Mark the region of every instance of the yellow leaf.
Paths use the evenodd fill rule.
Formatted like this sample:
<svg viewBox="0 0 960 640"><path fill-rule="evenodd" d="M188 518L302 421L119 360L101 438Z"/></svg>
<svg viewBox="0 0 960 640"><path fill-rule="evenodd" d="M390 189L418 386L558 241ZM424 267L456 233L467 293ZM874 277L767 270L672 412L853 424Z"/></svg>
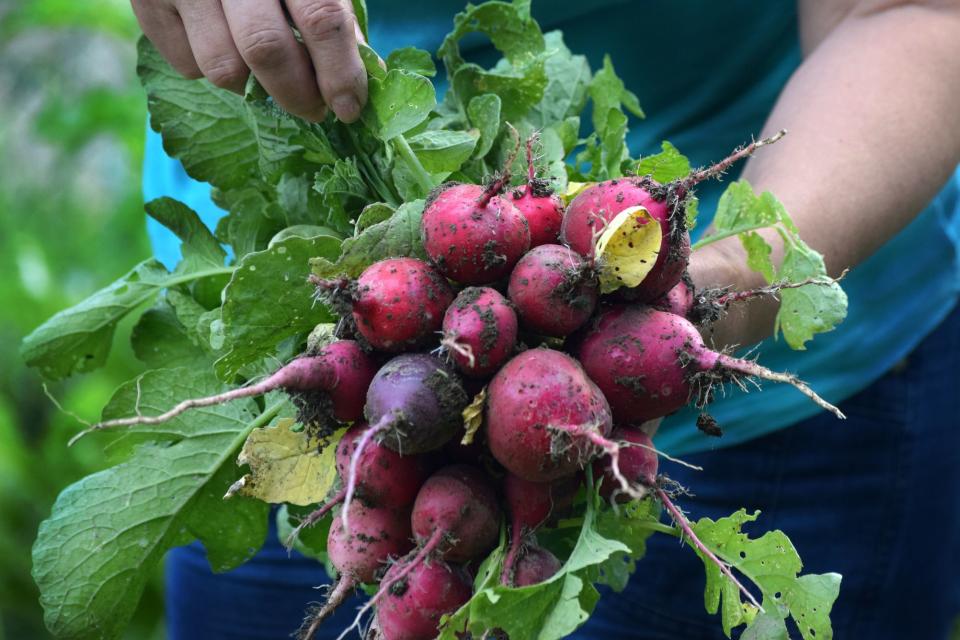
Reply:
<svg viewBox="0 0 960 640"><path fill-rule="evenodd" d="M338 442L346 429L341 429L322 442L303 430L296 432L290 429L296 422L291 419L281 419L275 426L252 430L238 456L238 465L248 465L251 471L231 486L225 498L240 495L256 498L269 503L285 503L303 506L319 503L325 499L337 478L334 453Z"/></svg>
<svg viewBox="0 0 960 640"><path fill-rule="evenodd" d="M586 189L596 184L595 182L588 182L584 183L578 182L568 182L566 190L562 195L565 204L567 204L581 192Z"/></svg>
<svg viewBox="0 0 960 640"><path fill-rule="evenodd" d="M639 285L653 267L660 249L662 238L660 225L643 207L635 206L623 210L607 225L597 241L595 253L602 293L609 293L621 287L634 287Z"/></svg>
<svg viewBox="0 0 960 640"><path fill-rule="evenodd" d="M473 400L462 412L465 429L465 433L461 441L461 445L466 446L472 443L476 434L483 422L483 413L486 396L486 386L476 394Z"/></svg>

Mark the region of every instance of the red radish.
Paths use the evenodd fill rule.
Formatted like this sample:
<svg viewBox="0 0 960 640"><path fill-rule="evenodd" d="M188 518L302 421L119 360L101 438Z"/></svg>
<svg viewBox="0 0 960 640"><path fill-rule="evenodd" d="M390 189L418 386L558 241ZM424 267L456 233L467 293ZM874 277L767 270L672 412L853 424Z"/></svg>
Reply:
<svg viewBox="0 0 960 640"><path fill-rule="evenodd" d="M535 333L555 337L565 337L587 322L595 307L599 296L599 284L592 265L577 253L566 247L554 244L537 246L521 258L511 274L508 290L509 297L515 306L524 326Z"/></svg>
<svg viewBox="0 0 960 640"><path fill-rule="evenodd" d="M508 199L497 194L503 185L500 180L489 187L469 184L454 184L443 187L441 191L429 200L422 217L421 228L425 251L443 274L458 283L476 285L491 283L507 275L530 245L530 233L527 221L520 212Z"/></svg>
<svg viewBox="0 0 960 640"><path fill-rule="evenodd" d="M417 496L412 513L412 530L426 557L436 555L449 562L463 562L478 557L496 544L500 526L500 512L495 491L484 473L472 466L458 464L446 467L433 474L424 484Z"/></svg>
<svg viewBox="0 0 960 640"><path fill-rule="evenodd" d="M536 134L527 139L526 148L528 171L527 183L511 192L511 202L521 212L528 222L531 240L530 244L531 248L547 244L554 244L558 242L564 209L562 200L550 187L547 181L536 177L533 153L533 145L536 141Z"/></svg>
<svg viewBox="0 0 960 640"><path fill-rule="evenodd" d="M279 389L292 393L308 393L323 392L330 403L333 417L340 421L349 422L362 418L362 399L376 371L376 363L354 340L339 340L320 348L316 354L296 358L260 382L208 397L185 400L164 413L154 416L141 416L103 421L88 428L73 438L70 444L89 432L113 427L160 424L181 415L190 409L218 405L236 399L257 396Z"/></svg>
<svg viewBox="0 0 960 640"><path fill-rule="evenodd" d="M666 293L652 302L651 306L683 317L688 318L694 306L694 287L689 275L685 273L680 281L675 285Z"/></svg>
<svg viewBox="0 0 960 640"><path fill-rule="evenodd" d="M635 206L642 206L661 226L662 239L656 262L642 283L629 293L631 301L652 302L667 292L680 281L689 261L690 239L686 227L684 204L693 187L698 183L721 174L737 161L751 155L757 148L778 141L786 132L782 131L772 137L758 141L739 149L723 160L707 168L693 172L688 176L667 184L658 183L648 176L617 179L595 184L578 194L569 205L564 215L561 237L566 244L585 257L593 256L596 238L602 231L604 226L623 210Z"/></svg>
<svg viewBox="0 0 960 640"><path fill-rule="evenodd" d="M394 578L404 567L399 564L393 565L384 578L384 582L394 581L377 609L377 619L380 632L385 640L431 640L438 635L440 621L443 615L451 614L468 601L472 594L472 583L465 571L438 560L417 565L406 575L398 580Z"/></svg>
<svg viewBox="0 0 960 640"><path fill-rule="evenodd" d="M539 546L529 545L524 550L522 555L518 561L515 569L513 583L517 587L523 587L541 583L554 576L562 568L562 564L553 553Z"/></svg>
<svg viewBox="0 0 960 640"><path fill-rule="evenodd" d="M655 485L658 467L658 456L653 446L652 440L647 433L637 427L615 427L610 437L620 445L619 456L619 471L623 476L641 495ZM604 478L600 488L600 495L609 500L615 494L619 502L625 502L636 498L635 494L630 495L620 492L619 480L614 473L609 456L605 456L593 462L594 479Z"/></svg>
<svg viewBox="0 0 960 640"><path fill-rule="evenodd" d="M427 476L427 469L422 457L415 455L402 455L376 442L371 442L358 458L356 482L356 493L365 503L380 507L400 508L411 505ZM338 444L336 451L336 465L339 478L347 478L352 457L356 450L359 441L368 428L366 422L358 422L347 431Z"/></svg>
<svg viewBox="0 0 960 640"><path fill-rule="evenodd" d="M578 347L577 354L588 375L599 387L609 402L617 423L636 424L671 414L692 399L701 409L710 401L715 384L752 376L791 384L819 405L843 418L841 411L818 396L795 376L774 372L754 362L715 352L706 347L694 325L680 316L647 307L627 306L610 308L595 319Z"/></svg>
<svg viewBox="0 0 960 640"><path fill-rule="evenodd" d="M469 400L457 376L436 358L426 354L401 354L387 362L375 375L368 388L365 414L370 425L355 443L348 471L344 479L346 485L345 504L349 505L357 488L357 474L366 449L375 439L383 446L406 456L424 453L441 448L463 425L462 412Z"/></svg>
<svg viewBox="0 0 960 640"><path fill-rule="evenodd" d="M354 283L342 278L330 280L311 278L311 282L317 286L321 296L327 298L333 307L344 313L349 307L358 333L375 349L391 352L401 351L421 344L440 328L444 312L452 300L454 294L448 282L429 264L414 258L387 258L368 266Z"/></svg>
<svg viewBox="0 0 960 640"><path fill-rule="evenodd" d="M556 511L571 502L580 484L580 477L574 476L549 483L532 482L508 472L504 479L504 493L510 520L510 542L504 561L501 580L503 584L510 584L512 575L518 570L519 564L515 567L517 556L523 545L523 539L549 520Z"/></svg>
<svg viewBox="0 0 960 640"><path fill-rule="evenodd" d="M326 549L331 563L337 570L339 576L335 585L330 591L326 601L316 612L309 616L305 629L297 636L304 640L311 638L321 623L341 604L347 599L357 585L376 581L379 573L386 567L389 560L403 555L412 549L409 510L397 510L386 508L369 508L358 503L350 505L352 528L349 533L343 528L341 515L335 516L328 535Z"/></svg>
<svg viewBox="0 0 960 640"><path fill-rule="evenodd" d="M455 364L461 372L468 376L481 377L495 372L513 352L516 345L518 326L516 314L506 299L494 289L483 287L470 287L462 291L447 309L443 321L444 338L441 343L447 347Z"/></svg>
<svg viewBox="0 0 960 640"><path fill-rule="evenodd" d="M445 566L446 561L460 562L477 558L495 545L499 531L500 513L494 490L486 476L476 468L468 465L451 465L440 470L428 479L419 492L411 515L412 529L419 545L418 550L402 562L396 563L384 577L378 590L364 606L355 619L354 626L358 624L366 610L390 595L396 596L405 590L408 581L416 581L425 566ZM388 605L380 605L380 612Z"/></svg>
<svg viewBox="0 0 960 640"><path fill-rule="evenodd" d="M368 441L357 461L354 481L355 491L366 506L384 508L399 508L411 506L428 473L426 462L421 456L402 456L374 441ZM335 459L338 475L346 484L317 509L306 516L290 534L285 542L289 550L301 531L319 522L334 506L346 502L352 457L369 426L364 422L358 422L345 433L337 445ZM348 505L352 505L352 495Z"/></svg>
<svg viewBox="0 0 960 640"><path fill-rule="evenodd" d="M602 231L605 225L625 209L636 206L644 207L651 217L661 225L661 246L654 266L639 287L630 293L634 298L643 301L653 300L666 292L679 281L686 268L689 257L689 238L683 220L683 213L670 205L666 189L646 178L622 178L599 183L589 187L577 195L570 203L564 216L561 236L566 244L583 256L590 258L594 255L595 239Z"/></svg>
<svg viewBox="0 0 960 640"><path fill-rule="evenodd" d="M488 388L485 425L488 445L493 456L508 470L524 479L537 482L546 482L572 474L592 460L599 446L609 444L605 438L611 428L611 417L609 405L597 386L591 382L577 361L561 352L543 348L537 348L521 353L508 362L494 377Z"/></svg>

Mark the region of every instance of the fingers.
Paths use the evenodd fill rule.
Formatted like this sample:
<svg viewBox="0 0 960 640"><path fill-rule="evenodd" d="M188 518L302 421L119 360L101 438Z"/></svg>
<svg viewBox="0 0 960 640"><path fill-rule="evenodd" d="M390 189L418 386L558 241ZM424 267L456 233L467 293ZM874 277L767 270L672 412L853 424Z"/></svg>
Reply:
<svg viewBox="0 0 960 640"><path fill-rule="evenodd" d="M322 120L325 114L325 108L307 52L296 40L292 31L286 21L280 4L273 0L226 0L223 5L225 17L239 54L269 94L287 111L311 120Z"/></svg>
<svg viewBox="0 0 960 640"><path fill-rule="evenodd" d="M367 78L358 50L358 26L349 0L287 0L287 6L309 52L316 74L316 82L323 98L341 121L350 122L356 121L367 98Z"/></svg>
<svg viewBox="0 0 960 640"><path fill-rule="evenodd" d="M178 13L169 3L152 0L131 0L132 7L143 32L172 67L187 78L196 79L202 77L202 73L195 60L184 26Z"/></svg>
<svg viewBox="0 0 960 640"><path fill-rule="evenodd" d="M239 93L243 92L249 73L249 69L240 54L232 38L220 0L190 0L181 4L179 9L185 32L197 66L206 78L214 85Z"/></svg>

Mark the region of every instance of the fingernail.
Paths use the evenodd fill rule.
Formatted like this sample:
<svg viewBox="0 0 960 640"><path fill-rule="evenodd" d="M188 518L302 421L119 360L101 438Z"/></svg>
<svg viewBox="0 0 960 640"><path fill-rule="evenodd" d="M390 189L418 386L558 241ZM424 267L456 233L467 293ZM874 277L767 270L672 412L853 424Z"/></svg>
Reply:
<svg viewBox="0 0 960 640"><path fill-rule="evenodd" d="M339 119L347 123L354 122L360 116L360 106L358 101L354 95L348 93L337 96L333 99L331 107Z"/></svg>

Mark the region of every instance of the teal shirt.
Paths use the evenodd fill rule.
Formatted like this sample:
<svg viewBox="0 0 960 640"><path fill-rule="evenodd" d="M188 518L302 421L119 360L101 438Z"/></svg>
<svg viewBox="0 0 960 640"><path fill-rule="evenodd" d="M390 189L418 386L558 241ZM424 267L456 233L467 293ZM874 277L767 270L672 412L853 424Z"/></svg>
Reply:
<svg viewBox="0 0 960 640"><path fill-rule="evenodd" d="M698 166L724 157L734 148L758 134L780 91L800 61L794 0L753 1L657 0L573 2L537 0L532 11L545 31L561 29L571 50L588 55L592 68L599 68L604 52L610 54L619 75L640 98L648 119L632 122L628 141L634 155L658 152L661 140L670 140ZM830 402L838 403L866 386L909 352L955 306L960 288L960 171L910 226L849 274L843 284L849 296L849 315L836 331L816 337L804 352L792 352L782 341L766 340L756 352L765 366L795 372ZM747 396L734 390L712 404L711 411L726 432L719 440L702 435L694 426L692 412L684 411L666 420L656 440L662 449L681 454L738 443L793 424L817 412L817 407L791 387L771 383ZM435 52L453 17L465 4L460 0L414 0L401 3L369 0L371 45L383 54L396 47L414 45ZM144 186L147 199L168 194L188 201L211 225L222 213L209 202L208 187L188 179L178 164L164 155L155 133L149 134ZM696 239L708 225L725 182L699 185L700 221L693 234ZM158 256L168 264L177 260L176 241L152 223L150 230ZM474 38L464 46L466 57L489 62L494 54L482 39ZM736 180L737 169L726 180Z"/></svg>

